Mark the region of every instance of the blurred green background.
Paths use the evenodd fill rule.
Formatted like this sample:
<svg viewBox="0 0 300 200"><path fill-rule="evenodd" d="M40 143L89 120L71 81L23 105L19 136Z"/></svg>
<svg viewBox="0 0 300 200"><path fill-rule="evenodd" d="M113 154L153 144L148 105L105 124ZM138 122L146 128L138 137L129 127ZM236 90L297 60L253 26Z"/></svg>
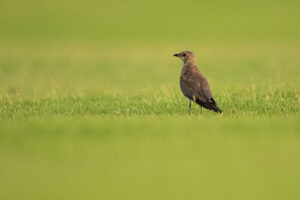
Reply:
<svg viewBox="0 0 300 200"><path fill-rule="evenodd" d="M228 199L295 199L299 198L300 111L300 1L247 1L113 1L32 1L0 0L0 199ZM179 79L182 62L171 55L184 50L191 50L195 52L199 69L208 78L215 98L224 112L220 115L207 111L200 112L199 106L193 105L192 115L188 115L188 102L182 95L179 88Z"/></svg>
<svg viewBox="0 0 300 200"><path fill-rule="evenodd" d="M1 0L1 38L5 39L52 40L82 40L108 42L132 42L136 43L163 42L171 43L178 42L221 41L257 40L270 41L292 41L299 40L300 31L299 22L299 1L293 0L282 1L278 0L272 1L252 1L248 0L240 1L235 0L223 1L146 1L78 1L35 1L31 0L25 1L9 1Z"/></svg>

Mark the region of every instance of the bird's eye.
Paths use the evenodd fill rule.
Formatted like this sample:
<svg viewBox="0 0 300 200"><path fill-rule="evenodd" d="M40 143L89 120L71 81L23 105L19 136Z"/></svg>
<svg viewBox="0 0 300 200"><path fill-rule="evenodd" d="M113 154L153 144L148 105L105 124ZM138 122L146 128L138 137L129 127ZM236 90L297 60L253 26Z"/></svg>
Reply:
<svg viewBox="0 0 300 200"><path fill-rule="evenodd" d="M184 57L187 55L185 53L181 55Z"/></svg>

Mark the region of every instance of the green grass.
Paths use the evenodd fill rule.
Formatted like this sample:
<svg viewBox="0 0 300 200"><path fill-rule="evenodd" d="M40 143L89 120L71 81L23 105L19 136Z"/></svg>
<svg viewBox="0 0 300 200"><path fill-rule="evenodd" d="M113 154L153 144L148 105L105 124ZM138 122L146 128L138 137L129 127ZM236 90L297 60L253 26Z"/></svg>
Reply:
<svg viewBox="0 0 300 200"><path fill-rule="evenodd" d="M298 45L276 44L251 44L240 45L228 44L227 49L220 45L201 45L197 51L199 68L209 79L216 99L224 113L218 114L205 110L201 111L197 105L193 104L192 115L188 115L188 102L181 94L178 81L182 64L180 60L172 57L172 53L179 51L175 48L170 50L163 45L153 45L105 48L90 44L69 46L65 45L56 45L52 46L36 45L29 47L24 44L7 45L1 48L0 111L0 173L1 199L255 199L297 199L299 195L298 188L299 183L300 119L299 67Z"/></svg>
<svg viewBox="0 0 300 200"><path fill-rule="evenodd" d="M0 119L12 119L42 117L77 117L81 116L122 117L145 115L158 116L179 116L186 115L188 110L188 102L182 95L179 88L179 78L182 65L181 61L171 56L176 50L170 51L163 46L146 45L146 47L117 47L103 48L91 46L51 47L35 46L30 48L10 45L12 46L2 48L1 61L1 77L0 81L1 101ZM225 112L220 116L207 111L201 113L195 104L193 110L193 115L225 118L280 117L299 117L299 72L300 59L297 53L300 49L297 45L253 45L244 45L228 46L228 50L224 51L223 47L215 45L203 46L198 52L198 66L211 83L211 88L218 103Z"/></svg>
<svg viewBox="0 0 300 200"><path fill-rule="evenodd" d="M129 1L120 2L114 1L48 1L38 2L31 0L23 2L3 0L0 5L0 199L10 200L19 199L228 199L295 200L299 198L300 136L300 48L299 3L295 1L228 1L224 2L180 1L153 1L149 2ZM182 63L172 55L183 50L191 50L195 52L199 69L208 78L215 98L224 113L218 114L200 109L195 103L192 108L192 114L188 116L188 103L179 90L179 79Z"/></svg>
<svg viewBox="0 0 300 200"><path fill-rule="evenodd" d="M162 90L160 91L149 91L131 95L126 93L114 94L101 94L93 96L82 96L47 98L17 99L5 98L1 100L1 119L18 119L42 117L80 117L84 116L89 117L121 117L144 116L150 116L154 117L159 116L184 116L188 115L188 101L181 96ZM221 93L217 93L218 97L216 98L224 111L222 115L217 115L211 111L203 110L196 104L193 105L192 115L195 116L225 118L241 118L274 117L299 117L300 108L299 105L299 99L297 91L282 91L276 90L268 93L267 91L247 90L243 91L229 93L228 91Z"/></svg>
<svg viewBox="0 0 300 200"><path fill-rule="evenodd" d="M5 199L155 199L202 199L297 199L299 195L298 185L299 181L299 120L225 120L180 117L168 118L161 117L151 118L138 117L123 119L100 119L94 118L65 120L41 119L30 121L1 122L0 131L1 144L0 149L2 191L0 196Z"/></svg>

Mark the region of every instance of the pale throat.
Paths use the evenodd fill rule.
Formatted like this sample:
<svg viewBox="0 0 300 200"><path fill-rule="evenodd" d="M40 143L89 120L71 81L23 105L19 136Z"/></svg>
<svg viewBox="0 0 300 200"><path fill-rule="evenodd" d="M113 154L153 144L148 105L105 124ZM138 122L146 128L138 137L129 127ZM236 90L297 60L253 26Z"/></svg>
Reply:
<svg viewBox="0 0 300 200"><path fill-rule="evenodd" d="M184 65L191 66L197 65L196 64L196 59L192 58L193 59L189 59L184 62Z"/></svg>

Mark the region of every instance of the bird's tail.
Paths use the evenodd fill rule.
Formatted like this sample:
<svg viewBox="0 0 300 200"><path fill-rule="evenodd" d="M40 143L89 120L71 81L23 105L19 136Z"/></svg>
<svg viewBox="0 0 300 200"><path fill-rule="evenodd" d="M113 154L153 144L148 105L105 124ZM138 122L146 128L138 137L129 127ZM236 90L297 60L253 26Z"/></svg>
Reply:
<svg viewBox="0 0 300 200"><path fill-rule="evenodd" d="M196 99L196 103L201 106L207 109L211 110L215 112L221 113L223 112L222 109L219 108L213 98L210 100L213 102L203 102L198 99Z"/></svg>

